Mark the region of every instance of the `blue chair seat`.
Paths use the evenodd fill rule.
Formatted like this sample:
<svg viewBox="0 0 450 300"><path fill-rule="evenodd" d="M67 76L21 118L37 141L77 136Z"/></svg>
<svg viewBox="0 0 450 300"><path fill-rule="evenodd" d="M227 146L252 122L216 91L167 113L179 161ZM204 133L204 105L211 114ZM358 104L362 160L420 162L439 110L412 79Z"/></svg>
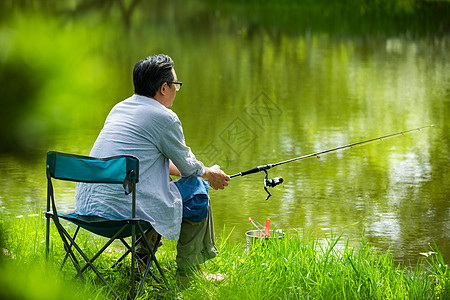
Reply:
<svg viewBox="0 0 450 300"><path fill-rule="evenodd" d="M151 224L145 221L138 219L129 219L115 220L107 219L100 217L96 216L92 216L78 215L74 212L73 213L65 214L58 213L58 216L87 230L101 236L109 238L113 237L123 226L135 222L140 224L144 231L151 228ZM130 237L132 235L132 231L131 226L127 226L120 235L116 236L117 239Z"/></svg>

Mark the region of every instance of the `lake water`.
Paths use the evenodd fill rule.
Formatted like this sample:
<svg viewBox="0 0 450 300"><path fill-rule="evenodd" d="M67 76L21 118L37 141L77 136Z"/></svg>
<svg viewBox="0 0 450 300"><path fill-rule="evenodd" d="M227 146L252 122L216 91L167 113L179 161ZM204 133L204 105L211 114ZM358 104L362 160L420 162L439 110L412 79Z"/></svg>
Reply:
<svg viewBox="0 0 450 300"><path fill-rule="evenodd" d="M271 190L272 196L268 201L263 186L264 172L235 178L225 190L211 192L216 235L225 230L234 242L245 242L245 231L253 229L249 216L262 223L269 217L272 225L289 232L305 229L320 237L340 234L356 243L365 229L365 239L383 251L391 251L397 260L414 263L436 243L447 262L450 257L450 193L449 188L450 126L450 36L409 37L405 35L343 36L311 31L253 30L245 26L237 30L224 30L218 25L212 29L146 26L138 14L130 29L122 29L113 33L104 26L73 21L64 24L24 18L2 27L0 35L10 51L5 59L25 61L33 75L39 74L40 86L25 118L30 129L30 145L38 145L33 156L22 158L6 154L1 155L0 205L5 213L26 215L38 207L44 207L46 199L45 154L48 149L87 155L111 107L132 93L131 72L136 61L161 51L172 56L179 80L184 82L172 108L182 121L187 143L199 159L208 165L219 164L228 174L364 140L432 124L436 127L356 148L279 166L268 171L270 177L283 176L284 184ZM57 184L62 190L59 199L68 210L73 206L73 185ZM26 39L31 39L28 28L35 28L32 48L26 47ZM34 140L36 136L45 138L44 145Z"/></svg>

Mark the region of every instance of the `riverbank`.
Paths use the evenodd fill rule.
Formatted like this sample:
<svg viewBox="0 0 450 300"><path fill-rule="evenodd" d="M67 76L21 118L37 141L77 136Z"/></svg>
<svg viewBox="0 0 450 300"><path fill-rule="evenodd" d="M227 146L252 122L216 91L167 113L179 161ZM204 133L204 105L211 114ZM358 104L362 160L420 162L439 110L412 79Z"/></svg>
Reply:
<svg viewBox="0 0 450 300"><path fill-rule="evenodd" d="M414 268L395 263L390 253L379 252L364 240L363 232L358 245L352 245L338 236L317 240L312 233L306 230L296 235L287 236L278 242L260 243L253 244L250 252L246 251L246 245L232 245L226 236L219 236L216 243L222 255L204 265L208 272L226 274L226 280L219 284L206 281L201 275L197 274L188 289L178 285L175 276L175 267L176 244L172 241L165 240L157 255L168 280L168 291L156 286L153 280L147 280L141 298L188 299L402 299L450 299L450 269L445 263L437 248L433 247ZM109 291L103 287L92 271L87 272L85 285L73 277L76 273L72 266L66 265L57 277L51 274L57 273L63 248L52 225L52 239L49 264L45 262L45 219L39 214L18 217L4 216L1 221L2 237L2 254L0 260L0 296L4 299L102 299L108 296ZM97 263L104 272L111 285L122 293L126 293L128 283L125 266L115 271L107 270L112 260L119 258L118 248L114 248ZM100 243L99 238L84 233L79 235L82 244L90 246L93 254Z"/></svg>

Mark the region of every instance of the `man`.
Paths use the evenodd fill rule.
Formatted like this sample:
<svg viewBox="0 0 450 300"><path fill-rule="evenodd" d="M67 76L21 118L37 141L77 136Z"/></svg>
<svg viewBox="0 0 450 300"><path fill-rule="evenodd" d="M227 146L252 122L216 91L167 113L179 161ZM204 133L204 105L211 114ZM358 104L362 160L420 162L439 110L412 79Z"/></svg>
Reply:
<svg viewBox="0 0 450 300"><path fill-rule="evenodd" d="M208 168L196 159L190 148L186 146L181 124L176 114L168 108L172 106L176 93L182 85L177 79L172 59L166 55L162 54L148 57L136 63L133 73L133 79L135 94L129 98L115 105L109 114L101 131L90 153L93 157L105 157L126 154L137 156L140 162L140 174L137 186L136 216L151 223L155 231L146 232L150 241L158 234L168 239L177 240L177 273L181 276L187 276L188 270L216 256L218 252L214 243L214 234L208 190L209 185L215 189L223 189L231 178L216 166ZM93 215L113 219L127 218L131 216L130 197L125 195L122 186L79 183L76 188L75 208L78 215ZM180 180L171 183L169 175L181 176ZM140 247L137 252L145 253L145 247Z"/></svg>

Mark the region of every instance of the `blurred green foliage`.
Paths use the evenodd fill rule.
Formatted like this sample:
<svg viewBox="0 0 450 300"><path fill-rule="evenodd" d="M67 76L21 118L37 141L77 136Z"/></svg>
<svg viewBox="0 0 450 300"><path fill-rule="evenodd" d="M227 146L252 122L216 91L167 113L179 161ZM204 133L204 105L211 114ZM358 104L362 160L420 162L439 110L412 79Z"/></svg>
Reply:
<svg viewBox="0 0 450 300"><path fill-rule="evenodd" d="M47 270L42 262L33 267L27 266L27 267L8 260L0 264L0 298L11 300L49 300L72 299L89 299L88 293L83 293L81 288L77 287L69 281L57 278Z"/></svg>
<svg viewBox="0 0 450 300"><path fill-rule="evenodd" d="M2 89L2 96L0 102L0 135L1 143L0 152L30 154L37 153L46 146L50 138L56 134L93 121L93 116L103 113L111 108L96 100L116 94L115 89L121 86L122 79L116 74L117 64L112 68L108 57L101 51L102 43L95 37L103 35L100 29L86 27L82 24L61 24L61 20L39 16L23 14L2 24L0 31L0 40L3 50L0 54L0 82Z"/></svg>
<svg viewBox="0 0 450 300"><path fill-rule="evenodd" d="M1 210L0 233L0 299L15 300L33 300L88 299L103 299L103 296L99 296L92 292L92 287L83 285L78 281L70 281L60 273L58 277L58 266L45 260L45 256L43 251L45 243L43 244L45 223L43 217L34 214L24 218L14 218L5 217Z"/></svg>
<svg viewBox="0 0 450 300"><path fill-rule="evenodd" d="M36 128L30 127L30 129L25 128L27 121L26 115L36 100L36 96L42 84L42 79L32 71L29 65L22 61L18 60L13 60L8 63L0 65L0 84L3 88L0 104L0 115L1 137L0 152L13 152L17 150L26 150L30 146L29 139L34 137L29 136L30 131L35 131Z"/></svg>

